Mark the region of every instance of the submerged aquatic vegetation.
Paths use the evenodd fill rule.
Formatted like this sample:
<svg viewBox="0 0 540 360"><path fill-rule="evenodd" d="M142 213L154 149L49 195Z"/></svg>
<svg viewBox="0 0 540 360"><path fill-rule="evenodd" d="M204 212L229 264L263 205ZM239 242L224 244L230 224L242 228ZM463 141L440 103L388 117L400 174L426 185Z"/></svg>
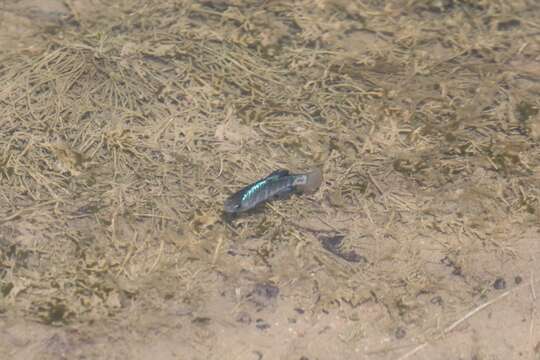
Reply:
<svg viewBox="0 0 540 360"><path fill-rule="evenodd" d="M21 50L3 50L0 63L2 113L0 131L0 309L14 308L27 316L47 323L86 322L132 314L124 309L168 309L170 301L203 307L211 294L242 277L269 278L280 285L280 294L315 312L345 303L355 307L371 301L384 307L386 321L432 325L430 296L454 304L436 320L446 321L459 306L469 309L490 276L524 251L518 240L524 230L538 225L540 150L535 142L538 134L538 64L534 60L540 50L535 24L539 11L524 0L506 4L500 1L354 2L331 1L263 2L246 1L144 2L127 0L97 9L99 16L81 13L54 33L43 33L43 45ZM229 193L272 169L305 167L320 163L326 179L317 192L270 205L266 210L228 227L218 216ZM273 194L272 185L290 187L288 175L253 184L227 204L248 209ZM338 238L322 240L320 233L347 234L345 247ZM451 256L450 268L439 261Z"/></svg>

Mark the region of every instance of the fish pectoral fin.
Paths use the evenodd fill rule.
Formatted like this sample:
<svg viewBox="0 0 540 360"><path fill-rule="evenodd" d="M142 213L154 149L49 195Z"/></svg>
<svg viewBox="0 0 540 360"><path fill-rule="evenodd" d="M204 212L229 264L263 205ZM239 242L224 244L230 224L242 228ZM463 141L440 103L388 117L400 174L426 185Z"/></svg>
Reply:
<svg viewBox="0 0 540 360"><path fill-rule="evenodd" d="M290 186L292 187L287 187L281 190L274 195L273 196L272 198L275 199L285 199L289 197L294 191L294 187Z"/></svg>

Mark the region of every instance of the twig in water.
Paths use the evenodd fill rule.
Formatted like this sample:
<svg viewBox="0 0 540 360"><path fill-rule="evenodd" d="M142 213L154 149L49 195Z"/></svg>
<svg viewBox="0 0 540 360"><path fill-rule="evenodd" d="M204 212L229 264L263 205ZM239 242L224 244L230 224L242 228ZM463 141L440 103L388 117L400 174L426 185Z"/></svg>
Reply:
<svg viewBox="0 0 540 360"><path fill-rule="evenodd" d="M495 298L477 307L463 316L450 325L444 330L442 335L434 339L436 340L440 340L443 336L448 334L458 326L482 310L506 297L510 294L523 288L529 284L524 284L516 287L507 291ZM421 350L426 347L430 342L426 341L405 354L398 358L398 360L404 360L408 358ZM532 281L531 279L530 285L531 287L539 281Z"/></svg>

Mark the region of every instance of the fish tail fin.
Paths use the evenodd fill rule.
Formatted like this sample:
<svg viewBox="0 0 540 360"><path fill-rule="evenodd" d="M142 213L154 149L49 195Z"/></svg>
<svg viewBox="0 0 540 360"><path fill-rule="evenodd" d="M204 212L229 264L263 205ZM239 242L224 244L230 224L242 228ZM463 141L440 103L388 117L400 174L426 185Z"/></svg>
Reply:
<svg viewBox="0 0 540 360"><path fill-rule="evenodd" d="M306 174L295 175L293 185L295 189L302 193L309 194L316 192L320 186L323 180L323 174L321 168L317 168Z"/></svg>

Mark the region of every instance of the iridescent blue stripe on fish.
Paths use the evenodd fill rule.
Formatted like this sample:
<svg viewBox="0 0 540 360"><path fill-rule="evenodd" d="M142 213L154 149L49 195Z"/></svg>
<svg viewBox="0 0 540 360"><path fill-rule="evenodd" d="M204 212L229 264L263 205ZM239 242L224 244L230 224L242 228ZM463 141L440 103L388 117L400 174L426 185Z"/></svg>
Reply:
<svg viewBox="0 0 540 360"><path fill-rule="evenodd" d="M252 186L252 187L248 189L242 197L241 201L245 201L249 199L251 197L258 191L263 188L268 181L269 180L263 180L256 183Z"/></svg>

